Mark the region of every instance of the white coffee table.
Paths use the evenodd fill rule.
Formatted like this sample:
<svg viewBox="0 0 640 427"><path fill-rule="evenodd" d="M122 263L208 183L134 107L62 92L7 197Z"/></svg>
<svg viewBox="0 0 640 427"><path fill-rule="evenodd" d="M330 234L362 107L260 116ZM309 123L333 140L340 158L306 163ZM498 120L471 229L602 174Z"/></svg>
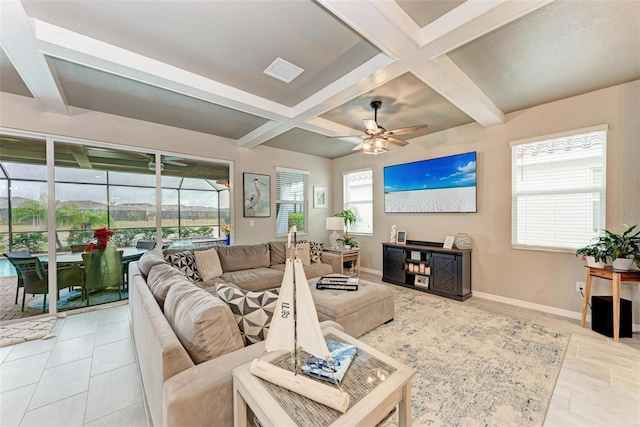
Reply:
<svg viewBox="0 0 640 427"><path fill-rule="evenodd" d="M347 412L343 414L251 375L248 363L233 370L234 400L234 426L243 427L247 425L247 407L251 408L263 427L274 426L292 426L296 425L313 426L374 426L386 418L398 404L399 426L411 426L411 380L416 371L350 336L333 328L327 328L327 337L356 345L358 349L356 356L343 380L342 388L351 395L351 403ZM266 355L264 360L277 360L273 363L284 363L282 355Z"/></svg>

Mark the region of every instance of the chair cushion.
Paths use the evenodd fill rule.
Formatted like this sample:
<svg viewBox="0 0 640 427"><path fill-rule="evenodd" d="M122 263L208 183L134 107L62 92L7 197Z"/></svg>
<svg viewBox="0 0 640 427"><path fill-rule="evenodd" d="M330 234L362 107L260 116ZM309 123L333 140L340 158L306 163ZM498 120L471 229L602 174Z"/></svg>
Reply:
<svg viewBox="0 0 640 427"><path fill-rule="evenodd" d="M165 307L165 316L180 341L194 362L198 364L217 357L234 351L243 347L243 342L233 315L227 304L215 296L191 284L185 283L181 285L171 287L168 292Z"/></svg>
<svg viewBox="0 0 640 427"><path fill-rule="evenodd" d="M219 297L228 304L237 322L240 332L244 339L246 346L266 339L278 298L279 290L278 288L257 292L247 291L230 284L217 284L216 290Z"/></svg>
<svg viewBox="0 0 640 427"><path fill-rule="evenodd" d="M192 251L184 251L182 252L169 254L165 255L165 259L171 264L179 270L192 282L196 282L203 281L197 269L196 260L194 255Z"/></svg>
<svg viewBox="0 0 640 427"><path fill-rule="evenodd" d="M203 281L210 280L221 276L223 272L220 260L216 248L212 248L205 251L195 251L194 253L197 269Z"/></svg>

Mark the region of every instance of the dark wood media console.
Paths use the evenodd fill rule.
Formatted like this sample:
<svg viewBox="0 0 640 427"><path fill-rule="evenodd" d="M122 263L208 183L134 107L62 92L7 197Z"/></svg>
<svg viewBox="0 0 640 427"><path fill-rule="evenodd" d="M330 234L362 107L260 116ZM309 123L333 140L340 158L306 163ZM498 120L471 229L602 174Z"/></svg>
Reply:
<svg viewBox="0 0 640 427"><path fill-rule="evenodd" d="M462 301L471 297L471 249L464 250L454 249L444 249L441 243L409 240L406 244L383 243L383 281Z"/></svg>

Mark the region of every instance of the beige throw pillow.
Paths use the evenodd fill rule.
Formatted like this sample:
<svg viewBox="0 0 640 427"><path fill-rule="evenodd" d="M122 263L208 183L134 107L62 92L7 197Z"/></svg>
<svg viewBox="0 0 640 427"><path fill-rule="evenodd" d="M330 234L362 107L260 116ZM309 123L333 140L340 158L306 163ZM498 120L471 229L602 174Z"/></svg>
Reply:
<svg viewBox="0 0 640 427"><path fill-rule="evenodd" d="M194 251L197 269L203 280L208 280L219 277L223 274L221 263L216 249L212 247L212 249L200 251Z"/></svg>
<svg viewBox="0 0 640 427"><path fill-rule="evenodd" d="M243 341L234 316L227 304L219 298L192 284L183 284L169 289L165 303L165 316L180 341L196 365L244 347Z"/></svg>
<svg viewBox="0 0 640 427"><path fill-rule="evenodd" d="M310 246L308 242L303 243L297 243L297 254L302 263L302 265L307 266L311 264L310 257ZM290 258L290 254L291 248L287 247L286 255L288 260L289 256Z"/></svg>

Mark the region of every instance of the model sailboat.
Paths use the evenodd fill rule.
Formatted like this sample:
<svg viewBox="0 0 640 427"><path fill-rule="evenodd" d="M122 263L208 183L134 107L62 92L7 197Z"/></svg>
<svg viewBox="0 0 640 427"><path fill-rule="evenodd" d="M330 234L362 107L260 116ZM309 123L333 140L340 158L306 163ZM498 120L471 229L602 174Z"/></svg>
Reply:
<svg viewBox="0 0 640 427"><path fill-rule="evenodd" d="M291 372L273 365L258 358L251 363L250 372L254 375L344 413L349 405L350 396L338 388L313 380L298 373L300 350L304 350L319 359L329 362L331 357L319 324L315 307L301 261L297 256L297 245L294 237L293 248L291 240L292 233L295 237L296 228L294 225L289 232L288 243L291 255L286 261L285 271L276 307L265 343L265 353L284 350L291 353L296 372Z"/></svg>

